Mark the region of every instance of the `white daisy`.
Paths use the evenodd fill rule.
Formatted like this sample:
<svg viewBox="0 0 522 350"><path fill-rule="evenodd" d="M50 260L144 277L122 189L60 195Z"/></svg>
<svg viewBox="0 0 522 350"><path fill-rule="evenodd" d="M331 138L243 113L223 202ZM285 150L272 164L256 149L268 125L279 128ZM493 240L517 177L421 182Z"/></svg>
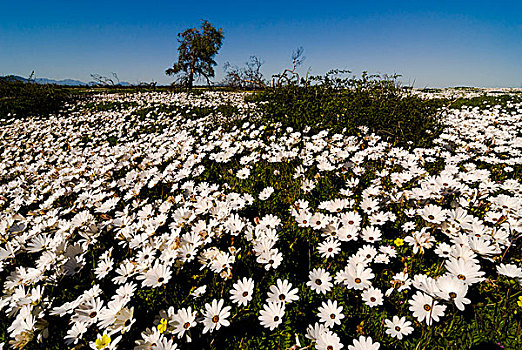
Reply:
<svg viewBox="0 0 522 350"><path fill-rule="evenodd" d="M353 341L353 345L348 345L348 350L378 350L380 346L380 343L376 342L374 343L371 337L365 337L361 335L358 339L354 339Z"/></svg>
<svg viewBox="0 0 522 350"><path fill-rule="evenodd" d="M497 272L499 275L503 275L507 277L515 278L520 279L522 278L522 268L518 267L517 265L500 263L497 267Z"/></svg>
<svg viewBox="0 0 522 350"><path fill-rule="evenodd" d="M172 273L167 266L162 264L157 261L153 266L144 273L137 276L137 280L143 280L142 285L144 287L149 287L156 288L167 283L170 280Z"/></svg>
<svg viewBox="0 0 522 350"><path fill-rule="evenodd" d="M275 329L277 327L282 323L282 319L285 313L285 304L281 302L269 302L263 305L263 310L261 310L258 318L262 326L271 330Z"/></svg>
<svg viewBox="0 0 522 350"><path fill-rule="evenodd" d="M327 271L322 268L316 268L309 272L309 280L306 284L314 291L319 294L326 294L326 292L330 291L333 285L330 281L331 281L331 276Z"/></svg>
<svg viewBox="0 0 522 350"><path fill-rule="evenodd" d="M271 285L269 289L267 302L271 302L276 303L281 302L286 303L290 303L299 299L298 295L297 297L298 289L296 288L292 289L292 284L285 280L278 279L275 285Z"/></svg>
<svg viewBox="0 0 522 350"><path fill-rule="evenodd" d="M212 332L221 328L221 326L226 327L230 325L230 323L227 319L230 315L231 306L224 306L224 300L220 299L218 302L215 298L210 305L209 303L204 304L205 309L203 312L204 317L202 321L204 328L202 332L204 334L208 332L208 331Z"/></svg>
<svg viewBox="0 0 522 350"><path fill-rule="evenodd" d="M402 340L404 335L408 335L412 333L414 329L411 325L412 323L404 317L399 318L398 316L394 316L392 320L386 319L385 322L387 328L385 332L392 337L397 339Z"/></svg>
<svg viewBox="0 0 522 350"><path fill-rule="evenodd" d="M369 307L373 307L378 306L383 304L383 293L378 289L371 286L370 287L362 292L362 299Z"/></svg>
<svg viewBox="0 0 522 350"><path fill-rule="evenodd" d="M432 320L438 322L440 316L444 316L444 312L447 306L443 305L440 305L431 297L421 292L417 292L409 302L410 304L409 310L413 312L413 316L416 317L419 322L425 321L425 323L429 326L432 324Z"/></svg>
<svg viewBox="0 0 522 350"><path fill-rule="evenodd" d="M344 345L340 342L340 338L335 333L328 331L330 332L321 333L317 339L316 348L318 350L337 350L342 349Z"/></svg>
<svg viewBox="0 0 522 350"><path fill-rule="evenodd" d="M327 302L323 302L321 306L319 307L318 312L318 317L320 318L320 322L324 322L327 327L333 327L336 323L338 326L341 322L341 320L345 317L342 313L343 308L342 306L338 306L337 301L327 300Z"/></svg>
<svg viewBox="0 0 522 350"><path fill-rule="evenodd" d="M173 332L180 340L184 336L185 332L189 331L193 327L197 326L196 319L196 312L192 310L190 306L188 308L184 308L179 310L173 317L173 321L174 327Z"/></svg>
<svg viewBox="0 0 522 350"><path fill-rule="evenodd" d="M243 280L239 280L235 283L234 283L233 287L230 292L232 301L240 306L246 306L251 299L252 301L254 285L254 279L244 277Z"/></svg>

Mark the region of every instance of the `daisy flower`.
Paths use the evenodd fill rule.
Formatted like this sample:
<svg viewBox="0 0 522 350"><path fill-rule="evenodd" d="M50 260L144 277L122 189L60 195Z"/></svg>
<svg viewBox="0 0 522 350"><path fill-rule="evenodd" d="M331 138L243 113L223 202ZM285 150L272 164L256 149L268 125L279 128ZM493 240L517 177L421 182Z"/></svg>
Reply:
<svg viewBox="0 0 522 350"><path fill-rule="evenodd" d="M464 311L464 304L470 304L471 302L469 298L465 298L469 287L460 280L454 276L448 275L439 278L436 283L438 288L439 289L435 291L435 295L440 298L448 301L452 301L459 310Z"/></svg>
<svg viewBox="0 0 522 350"><path fill-rule="evenodd" d="M239 280L233 285L233 289L230 291L231 295L231 301L241 306L246 306L251 299L252 301L254 285L254 279L244 277L243 280Z"/></svg>
<svg viewBox="0 0 522 350"><path fill-rule="evenodd" d="M330 239L318 245L318 248L317 248L320 253L322 257L327 259L333 257L338 253L340 252L340 243L334 239Z"/></svg>
<svg viewBox="0 0 522 350"><path fill-rule="evenodd" d="M230 316L230 312L231 306L224 306L224 300L220 299L218 302L215 298L211 304L206 303L204 307L203 315L204 317L202 321L204 328L202 332L204 334L208 332L208 331L212 332L221 328L221 326L227 327L231 323L226 319Z"/></svg>
<svg viewBox="0 0 522 350"><path fill-rule="evenodd" d="M445 305L440 305L435 302L433 298L421 292L417 292L409 302L410 304L409 310L413 312L413 316L416 317L419 322L425 321L428 326L432 325L432 320L438 322L440 316L444 316L444 314L446 307Z"/></svg>
<svg viewBox="0 0 522 350"><path fill-rule="evenodd" d="M75 314L70 318L75 322L81 322L90 325L97 322L99 315L103 308L103 301L99 298L91 298L87 300L78 307L75 311Z"/></svg>
<svg viewBox="0 0 522 350"><path fill-rule="evenodd" d="M334 333L329 331L319 335L317 339L316 348L318 350L337 350L342 349L344 345L340 342L340 338Z"/></svg>
<svg viewBox="0 0 522 350"><path fill-rule="evenodd" d="M434 253L438 255L439 257L444 258L448 258L451 256L452 246L446 243L442 242L441 244L440 242L434 250Z"/></svg>
<svg viewBox="0 0 522 350"><path fill-rule="evenodd" d="M268 304L263 305L263 310L260 311L260 315L258 318L262 326L271 330L275 329L277 327L282 323L282 319L284 315L285 311L285 304L280 302L268 302Z"/></svg>
<svg viewBox="0 0 522 350"><path fill-rule="evenodd" d="M363 229L361 233L361 238L367 242L372 243L381 240L381 232L379 228L375 226L370 226L363 228Z"/></svg>
<svg viewBox="0 0 522 350"><path fill-rule="evenodd" d="M286 303L290 303L299 299L298 295L297 297L298 290L297 288L291 289L293 285L287 281L289 280L284 280L278 279L275 285L271 285L269 289L267 302L279 303L281 302Z"/></svg>
<svg viewBox="0 0 522 350"><path fill-rule="evenodd" d="M328 302L323 302L321 306L319 307L317 316L320 318L320 322L324 322L327 327L332 327L336 324L340 324L342 319L345 317L342 313L343 307L337 305L337 301L326 300Z"/></svg>
<svg viewBox="0 0 522 350"><path fill-rule="evenodd" d="M322 268L316 268L309 272L309 280L306 284L314 291L319 294L326 294L326 292L330 291L333 285L330 281L331 281L331 276L327 271Z"/></svg>
<svg viewBox="0 0 522 350"><path fill-rule="evenodd" d="M373 342L371 337L365 337L361 335L358 339L354 339L353 341L353 345L348 345L348 350L378 350L381 344L377 342Z"/></svg>
<svg viewBox="0 0 522 350"><path fill-rule="evenodd" d="M255 260L259 263L264 264L264 267L267 271L271 269L271 268L275 269L279 266L283 259L283 257L282 253L277 250L279 249L269 249L271 250L261 252L260 256Z"/></svg>
<svg viewBox="0 0 522 350"><path fill-rule="evenodd" d="M445 266L449 273L454 275L460 280L466 284L469 285L480 282L484 280L482 276L486 273L480 271L480 265L477 264L470 260L450 258L449 260L446 260Z"/></svg>
<svg viewBox="0 0 522 350"><path fill-rule="evenodd" d="M317 341L323 334L330 332L330 331L324 324L320 323L316 323L313 325L309 325L307 328L307 332L305 336L307 338L313 341Z"/></svg>
<svg viewBox="0 0 522 350"><path fill-rule="evenodd" d="M419 211L419 213L423 219L431 223L439 224L445 219L446 215L445 211L440 207L435 205L429 204L423 208L423 209Z"/></svg>
<svg viewBox="0 0 522 350"><path fill-rule="evenodd" d="M250 175L250 169L247 167L240 169L236 174L236 176L240 179L245 179L249 177Z"/></svg>
<svg viewBox="0 0 522 350"><path fill-rule="evenodd" d="M370 307L378 306L383 304L383 293L378 289L371 286L370 287L362 292L362 300Z"/></svg>
<svg viewBox="0 0 522 350"><path fill-rule="evenodd" d="M83 337L84 333L87 332L88 329L86 324L81 322L75 322L77 323L73 323L72 328L68 329L67 334L64 339L66 344L69 345L77 344L79 340Z"/></svg>
<svg viewBox="0 0 522 350"><path fill-rule="evenodd" d="M370 268L365 268L363 264L353 264L349 263L344 270L339 271L336 275L336 283L344 283L348 288L358 290L362 290L369 287L371 285L371 281L375 276Z"/></svg>
<svg viewBox="0 0 522 350"><path fill-rule="evenodd" d="M111 330L111 334L117 332L125 333L130 330L130 329L135 322L136 321L133 317L134 308L121 307L121 301L116 300L109 302L108 308L103 309L100 313L98 323L98 328L107 328Z"/></svg>
<svg viewBox="0 0 522 350"><path fill-rule="evenodd" d="M412 324L409 320L408 322L405 317L399 318L398 316L394 316L391 321L388 319L385 320L386 328L387 326L386 333L392 337L397 339L402 340L403 336L408 335L412 333L414 329L411 325Z"/></svg>
<svg viewBox="0 0 522 350"><path fill-rule="evenodd" d="M188 308L180 309L173 317L173 321L174 327L173 332L180 340L184 336L185 332L189 331L193 327L197 325L195 318L196 316L196 312L192 310L190 306Z"/></svg>
<svg viewBox="0 0 522 350"><path fill-rule="evenodd" d="M259 195L259 199L263 201L267 200L272 194L274 192L274 188L272 187L266 187L261 191Z"/></svg>
<svg viewBox="0 0 522 350"><path fill-rule="evenodd" d="M503 275L507 277L515 278L520 279L522 278L522 268L519 267L513 264L508 264L500 263L497 267L497 272L499 275Z"/></svg>
<svg viewBox="0 0 522 350"><path fill-rule="evenodd" d="M142 285L144 287L149 287L156 288L166 283L170 280L172 273L168 267L158 262L156 262L153 267L148 270L143 274L137 276L137 280L143 280Z"/></svg>
<svg viewBox="0 0 522 350"><path fill-rule="evenodd" d="M346 226L342 226L338 231L338 234L339 240L344 241L357 241L358 239L358 232L359 228L353 225L349 226L344 225Z"/></svg>

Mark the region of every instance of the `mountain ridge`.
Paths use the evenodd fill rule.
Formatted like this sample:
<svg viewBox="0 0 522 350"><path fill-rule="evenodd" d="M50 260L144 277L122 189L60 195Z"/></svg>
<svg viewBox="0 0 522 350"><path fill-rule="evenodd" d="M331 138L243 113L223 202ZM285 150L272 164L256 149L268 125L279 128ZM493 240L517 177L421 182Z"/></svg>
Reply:
<svg viewBox="0 0 522 350"><path fill-rule="evenodd" d="M0 77L0 79L4 79L20 81L25 82L33 82L37 84L50 84L64 86L89 86L98 85L98 83L91 81L87 83L79 80L71 79L56 80L48 78L42 78L30 79L24 78L20 76L14 75L4 76ZM130 82L122 82L114 85L127 86L131 86Z"/></svg>

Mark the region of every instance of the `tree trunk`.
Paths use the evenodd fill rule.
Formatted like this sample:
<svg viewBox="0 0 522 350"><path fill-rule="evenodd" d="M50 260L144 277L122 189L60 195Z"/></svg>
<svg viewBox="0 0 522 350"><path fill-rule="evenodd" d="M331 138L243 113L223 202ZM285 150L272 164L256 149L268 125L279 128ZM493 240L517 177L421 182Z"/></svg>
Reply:
<svg viewBox="0 0 522 350"><path fill-rule="evenodd" d="M188 88L191 89L192 89L193 85L194 75L194 69L196 57L193 54L191 61L190 67L190 71L188 77Z"/></svg>

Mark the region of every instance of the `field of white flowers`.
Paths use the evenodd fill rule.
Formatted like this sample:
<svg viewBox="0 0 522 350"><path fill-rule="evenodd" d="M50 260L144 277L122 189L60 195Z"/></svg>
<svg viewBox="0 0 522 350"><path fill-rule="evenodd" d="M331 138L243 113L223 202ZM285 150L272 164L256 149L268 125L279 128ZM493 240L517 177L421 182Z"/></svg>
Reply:
<svg viewBox="0 0 522 350"><path fill-rule="evenodd" d="M445 128L430 148L399 147L361 127L357 135L287 128L257 122L260 111L240 93L205 92L197 94L149 93L94 95L88 109L86 102L70 107L71 112L56 117L0 121L0 316L0 348L52 349L321 349L465 349L481 343L498 343L508 349L522 349L522 248L522 103L510 102L504 105L442 110L440 116ZM222 113L223 105L234 110L233 114Z"/></svg>

